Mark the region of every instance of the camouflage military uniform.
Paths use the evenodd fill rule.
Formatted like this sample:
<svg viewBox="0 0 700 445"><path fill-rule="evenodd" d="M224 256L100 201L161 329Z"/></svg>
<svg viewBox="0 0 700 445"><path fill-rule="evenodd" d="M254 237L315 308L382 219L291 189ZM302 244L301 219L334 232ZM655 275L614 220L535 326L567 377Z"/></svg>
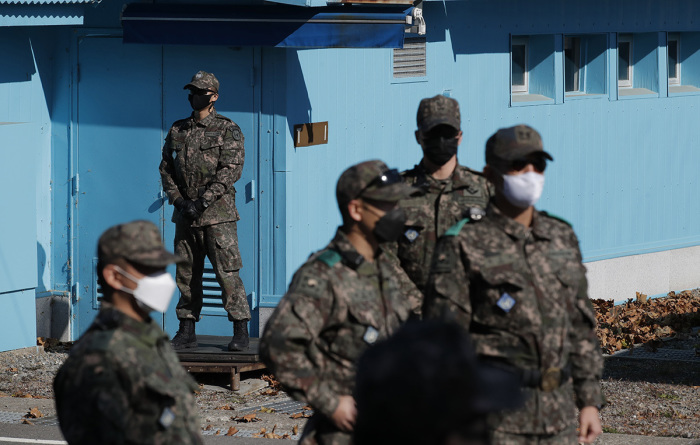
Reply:
<svg viewBox="0 0 700 445"><path fill-rule="evenodd" d="M427 174L422 164L418 164L413 169L402 172L405 182L422 190L417 196L401 200L400 205L407 214L406 232L398 241L398 256L405 271L418 288L423 291L427 282L433 253L437 239L465 216L465 211L471 207L486 208L491 194L488 181L479 173L458 164L451 177L445 180L438 180Z"/></svg>
<svg viewBox="0 0 700 445"><path fill-rule="evenodd" d="M494 206L490 206L481 221L463 220L448 231L438 244L425 297L424 314L425 318L452 317L470 331L478 354L483 358L506 367L512 367L521 371L523 378L523 390L529 398L522 409L502 412L492 418L495 443L516 443L516 441L498 439L512 435L533 435L554 437L550 443L575 444L575 406L601 406L602 398L599 382L602 370L602 360L595 332L595 316L587 294L587 283L576 236L569 225L542 212L535 212L532 227L528 228L505 216ZM556 378L563 380L560 387Z"/></svg>
<svg viewBox="0 0 700 445"><path fill-rule="evenodd" d="M193 393L199 386L182 368L166 334L151 320L140 322L113 308L109 303L103 302L101 310L92 325L73 347L68 358L59 371L54 382L57 412L63 434L70 444L128 444L138 443L161 444L201 444L200 427Z"/></svg>
<svg viewBox="0 0 700 445"><path fill-rule="evenodd" d="M235 204L235 182L241 177L244 161L244 137L239 127L229 119L214 111L199 122L192 117L175 122L166 137L160 169L163 186L172 205L178 198L193 200L201 198L210 204L198 219L190 221L175 208L172 219L176 224L175 253L188 260L177 266L176 280L182 296L177 307L178 319L193 318L198 321L202 306L202 278L205 255L209 257L222 290L222 299L230 321L251 319L244 287L239 275L242 263L238 245L236 221L240 219Z"/></svg>
<svg viewBox="0 0 700 445"><path fill-rule="evenodd" d="M336 409L340 395L352 395L355 381L355 364L362 352L371 344L390 335L408 317L409 305L401 291L402 285L397 277L403 275L393 254L383 250L376 258L374 263L368 262L356 251L343 232L339 230L327 248L314 254L296 273L288 291L268 322L262 339L260 351L262 359L294 398L307 402L314 408L315 412L304 433L303 445L314 443L340 445L351 443L351 435L340 431L332 424L330 418Z"/></svg>

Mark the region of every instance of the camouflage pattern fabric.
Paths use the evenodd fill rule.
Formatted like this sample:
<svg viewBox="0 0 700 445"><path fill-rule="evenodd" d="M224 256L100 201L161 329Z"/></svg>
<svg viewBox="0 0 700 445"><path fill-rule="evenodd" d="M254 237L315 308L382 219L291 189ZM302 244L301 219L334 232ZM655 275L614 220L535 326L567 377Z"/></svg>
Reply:
<svg viewBox="0 0 700 445"><path fill-rule="evenodd" d="M492 429L515 434L552 435L572 426L576 420L574 401L578 407L603 405L600 384L603 361L595 331L595 314L587 295L587 283L576 236L568 224L541 212L535 212L532 227L528 228L505 216L494 206L489 206L482 221L461 222L446 233L437 246L425 298L423 311L426 318L452 317L470 331L477 353L484 359L523 370L558 368L571 368L572 379L549 392L536 388L522 388L529 397L523 408L513 412L500 412L493 420Z"/></svg>
<svg viewBox="0 0 700 445"><path fill-rule="evenodd" d="M351 435L337 430L330 420L338 404L339 396L353 394L357 359L370 345L389 336L407 319L410 311L409 304L401 289L405 285L400 282L398 260L389 252L383 250L373 262L358 260L363 258L354 248L340 229L327 248L316 253L296 272L288 291L268 321L261 342L260 350L261 358L292 397L310 404L315 410L314 416L306 427L302 444L351 444Z"/></svg>
<svg viewBox="0 0 700 445"><path fill-rule="evenodd" d="M190 227L182 222L176 222L175 251L178 256L187 260L177 266L176 273L176 280L181 296L176 309L178 319L192 318L198 321L203 303L203 288L202 281L205 256L209 257L211 263L222 292L222 301L230 321L243 320L249 320L251 316L245 289L239 274L242 263L238 245L237 230L237 222L227 222L198 228Z"/></svg>
<svg viewBox="0 0 700 445"><path fill-rule="evenodd" d="M530 445L534 444L541 445L578 445L576 427L573 425L560 432L552 435L533 435L515 434L498 431L491 431L488 443L492 445Z"/></svg>
<svg viewBox="0 0 700 445"><path fill-rule="evenodd" d="M471 207L485 208L492 194L491 188L487 180L479 173L458 164L451 177L443 181L437 180L428 174L420 163L412 169L402 173L405 181L422 191L417 196L400 200L400 206L407 214L406 230L403 236L399 239L397 255L403 268L419 290L423 291L427 282L434 249L437 241L447 230L465 216L465 212Z"/></svg>
<svg viewBox="0 0 700 445"><path fill-rule="evenodd" d="M209 115L197 123L192 116L175 122L167 135L163 149L163 158L159 168L163 187L172 205L178 197L191 200L204 199L209 205L198 219L191 222L191 227L202 227L223 222L236 221L240 219L235 204L236 189L233 184L241 177L244 161L244 137L239 127L229 119L214 111ZM190 224L190 220L185 219L176 208L171 221Z"/></svg>
<svg viewBox="0 0 700 445"><path fill-rule="evenodd" d="M91 327L83 334L70 351L70 355L57 374L54 383L57 413L63 435L70 444L121 444L130 443L167 444L203 444L193 392L199 387L182 367L165 334L152 319L142 323L114 309L109 303L103 302L102 307Z"/></svg>

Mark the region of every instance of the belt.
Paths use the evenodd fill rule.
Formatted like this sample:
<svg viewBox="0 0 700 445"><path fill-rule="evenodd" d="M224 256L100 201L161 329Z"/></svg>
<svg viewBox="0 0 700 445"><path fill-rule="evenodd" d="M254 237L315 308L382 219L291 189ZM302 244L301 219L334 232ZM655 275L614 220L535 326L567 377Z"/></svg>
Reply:
<svg viewBox="0 0 700 445"><path fill-rule="evenodd" d="M521 376L521 385L525 387L538 388L545 392L550 392L555 390L568 381L571 376L571 366L567 364L564 368L551 367L543 371L538 369L518 369Z"/></svg>
<svg viewBox="0 0 700 445"><path fill-rule="evenodd" d="M187 187L185 190L185 194L188 198L189 199L193 200L198 198L207 190L206 186L201 186L203 187Z"/></svg>

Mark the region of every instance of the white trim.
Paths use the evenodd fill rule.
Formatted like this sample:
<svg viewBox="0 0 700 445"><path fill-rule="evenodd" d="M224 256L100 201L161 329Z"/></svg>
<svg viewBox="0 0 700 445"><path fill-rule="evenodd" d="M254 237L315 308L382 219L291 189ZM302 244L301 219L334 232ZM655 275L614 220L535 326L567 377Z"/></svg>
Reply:
<svg viewBox="0 0 700 445"><path fill-rule="evenodd" d="M527 93L529 90L528 60L529 50L527 37L513 37L511 40L510 63L510 73L511 93ZM513 46L523 46L524 48L523 78L524 84L522 85L514 85L512 76L513 70Z"/></svg>
<svg viewBox="0 0 700 445"><path fill-rule="evenodd" d="M39 444L56 445L68 445L68 442L60 440L52 440L32 439L18 438L4 437L0 437L0 442L21 443Z"/></svg>
<svg viewBox="0 0 700 445"><path fill-rule="evenodd" d="M633 39L632 35L618 35L618 56L617 60L618 78L618 87L623 88L633 88L633 60L634 62L633 53ZM619 79L619 72L620 68L619 63L619 48L621 43L625 43L629 44L629 53L628 70L627 68L628 75L628 79L622 80Z"/></svg>

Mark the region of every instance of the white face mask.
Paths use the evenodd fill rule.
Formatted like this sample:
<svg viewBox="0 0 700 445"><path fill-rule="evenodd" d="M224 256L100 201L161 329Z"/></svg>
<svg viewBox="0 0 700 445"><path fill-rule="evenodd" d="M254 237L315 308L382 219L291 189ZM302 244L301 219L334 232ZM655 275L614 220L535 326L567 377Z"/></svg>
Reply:
<svg viewBox="0 0 700 445"><path fill-rule="evenodd" d="M542 194L545 180L544 175L533 171L515 175L502 175L504 182L503 194L512 205L519 208L527 208L534 205L538 201Z"/></svg>
<svg viewBox="0 0 700 445"><path fill-rule="evenodd" d="M125 277L137 284L136 290L123 287L119 290L133 295L140 307L148 312L153 311L157 311L163 313L167 310L176 286L176 284L171 275L165 271L160 272L138 279L115 264L115 268Z"/></svg>

